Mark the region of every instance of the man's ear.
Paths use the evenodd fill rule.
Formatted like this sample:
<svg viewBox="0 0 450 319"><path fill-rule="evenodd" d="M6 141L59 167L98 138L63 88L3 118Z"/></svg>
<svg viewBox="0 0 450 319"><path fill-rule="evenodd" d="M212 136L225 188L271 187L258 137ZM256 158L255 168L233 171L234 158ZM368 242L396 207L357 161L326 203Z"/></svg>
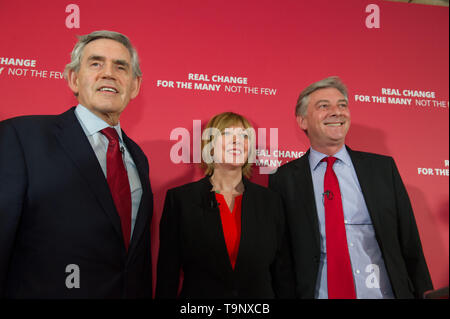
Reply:
<svg viewBox="0 0 450 319"><path fill-rule="evenodd" d="M296 118L297 122L299 126L302 130L307 131L307 125L308 127L307 123L308 124L307 122L307 118L300 115L299 114Z"/></svg>
<svg viewBox="0 0 450 319"><path fill-rule="evenodd" d="M74 70L70 70L69 69L67 78L68 84L70 88L73 92L76 96L77 95L79 91L78 82L78 74Z"/></svg>
<svg viewBox="0 0 450 319"><path fill-rule="evenodd" d="M130 94L131 99L134 99L138 94L140 90L140 88L142 81L142 77L137 77L133 79L133 81L131 91L131 96Z"/></svg>

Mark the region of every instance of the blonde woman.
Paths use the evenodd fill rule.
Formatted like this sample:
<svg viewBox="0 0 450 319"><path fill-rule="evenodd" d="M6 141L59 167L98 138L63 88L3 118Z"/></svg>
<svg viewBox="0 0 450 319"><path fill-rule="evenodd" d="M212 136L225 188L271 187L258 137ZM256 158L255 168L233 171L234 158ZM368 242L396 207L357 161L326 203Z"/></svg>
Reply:
<svg viewBox="0 0 450 319"><path fill-rule="evenodd" d="M247 179L251 173L251 167L254 156L254 131L248 120L238 114L227 112L214 116L206 126L202 138L202 164L206 176L199 181L168 190L160 225L160 244L156 293L157 298L294 298L294 283L290 253L285 238L285 224L281 201L277 195L266 188L252 183ZM184 277L179 296L180 276L182 271Z"/></svg>

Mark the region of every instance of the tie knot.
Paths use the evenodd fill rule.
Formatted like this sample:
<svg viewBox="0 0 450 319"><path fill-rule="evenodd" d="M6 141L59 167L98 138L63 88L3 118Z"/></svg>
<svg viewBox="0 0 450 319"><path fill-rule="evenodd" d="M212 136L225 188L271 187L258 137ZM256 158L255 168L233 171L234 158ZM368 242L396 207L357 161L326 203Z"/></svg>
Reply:
<svg viewBox="0 0 450 319"><path fill-rule="evenodd" d="M328 166L328 167L332 167L336 161L337 159L336 157L328 156L330 157L325 157L320 161L322 162L326 162Z"/></svg>
<svg viewBox="0 0 450 319"><path fill-rule="evenodd" d="M118 133L117 132L114 128L110 127L108 127L100 131L102 134L106 136L110 143L118 143L119 139Z"/></svg>

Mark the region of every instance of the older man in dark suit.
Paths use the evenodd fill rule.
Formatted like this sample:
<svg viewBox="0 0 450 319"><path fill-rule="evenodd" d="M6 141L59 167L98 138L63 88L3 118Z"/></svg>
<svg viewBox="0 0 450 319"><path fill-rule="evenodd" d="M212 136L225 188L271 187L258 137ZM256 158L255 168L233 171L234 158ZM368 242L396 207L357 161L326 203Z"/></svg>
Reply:
<svg viewBox="0 0 450 319"><path fill-rule="evenodd" d="M80 104L58 116L29 116L14 118L0 123L0 296L8 298L151 298L152 287L151 272L150 225L153 207L153 200L149 177L148 161L144 153L120 128L119 118L130 100L137 96L142 78L137 53L126 36L112 31L98 31L80 37L72 52L72 61L66 67L65 76Z"/></svg>
<svg viewBox="0 0 450 319"><path fill-rule="evenodd" d="M296 107L297 122L310 139L311 147L303 157L285 165L269 178L269 187L282 195L288 222L296 275L296 293L299 298L324 298L343 299L366 298L421 298L424 292L433 288L424 256L411 204L394 161L391 157L354 151L344 144L350 125L350 114L346 87L338 77L331 77L309 85L300 95Z"/></svg>

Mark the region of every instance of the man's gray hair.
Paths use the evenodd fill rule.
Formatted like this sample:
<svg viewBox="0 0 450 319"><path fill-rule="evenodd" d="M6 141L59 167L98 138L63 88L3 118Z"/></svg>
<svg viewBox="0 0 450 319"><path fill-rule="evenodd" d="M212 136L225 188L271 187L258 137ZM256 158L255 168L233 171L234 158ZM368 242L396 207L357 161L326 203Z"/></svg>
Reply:
<svg viewBox="0 0 450 319"><path fill-rule="evenodd" d="M295 116L306 116L309 100L309 96L315 91L319 89L330 88L335 88L342 93L348 102L348 92L346 87L339 77L335 76L332 76L319 81L314 83L310 85L301 92L297 101L295 112Z"/></svg>
<svg viewBox="0 0 450 319"><path fill-rule="evenodd" d="M142 74L139 63L139 58L137 52L131 43L127 36L117 32L103 30L101 31L95 31L89 34L80 36L78 37L78 41L74 47L71 56L71 62L66 65L64 72L64 76L67 81L68 77L68 72L71 70L77 72L79 71L81 64L82 54L84 49L87 44L95 40L100 39L110 39L118 42L124 45L128 50L130 54L131 58L131 62L133 74L134 77L141 77Z"/></svg>

